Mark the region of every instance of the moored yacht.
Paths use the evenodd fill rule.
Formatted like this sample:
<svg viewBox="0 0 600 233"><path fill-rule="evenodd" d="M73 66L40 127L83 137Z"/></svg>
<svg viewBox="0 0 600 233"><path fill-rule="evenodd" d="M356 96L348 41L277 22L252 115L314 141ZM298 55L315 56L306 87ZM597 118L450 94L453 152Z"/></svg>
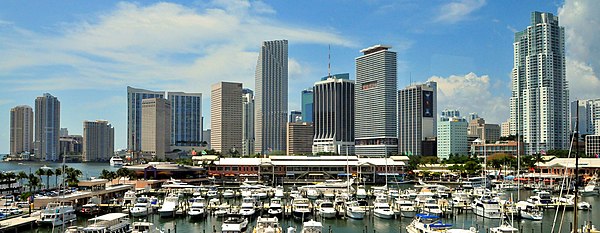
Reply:
<svg viewBox="0 0 600 233"><path fill-rule="evenodd" d="M253 230L253 233L281 233L283 232L281 227L279 224L278 219L277 217L269 218L262 217L258 217L257 222L256 220L256 225Z"/></svg>
<svg viewBox="0 0 600 233"><path fill-rule="evenodd" d="M268 214L271 216L279 216L283 213L282 204L282 199L277 197L273 197L275 198L272 198L269 205Z"/></svg>
<svg viewBox="0 0 600 233"><path fill-rule="evenodd" d="M76 215L75 211L73 207L70 203L48 203L46 207L40 214L40 218L36 222L40 225L44 225L57 226L74 222L76 221Z"/></svg>
<svg viewBox="0 0 600 233"><path fill-rule="evenodd" d="M473 201L472 205L473 211L476 215L481 216L485 218L496 219L500 219L502 216L501 211L501 207L498 202L498 201L494 199L489 196L486 195L479 198L477 198Z"/></svg>
<svg viewBox="0 0 600 233"><path fill-rule="evenodd" d="M122 233L131 231L130 226L130 222L127 214L121 213L111 213L96 217L88 220L88 226L84 227L69 227L66 232L71 233Z"/></svg>
<svg viewBox="0 0 600 233"><path fill-rule="evenodd" d="M149 222L133 222L132 226L132 230L131 233L165 233L153 224L154 223Z"/></svg>
<svg viewBox="0 0 600 233"><path fill-rule="evenodd" d="M221 226L221 232L224 233L240 233L245 232L246 229L248 225L248 219L239 214L228 214L223 222Z"/></svg>
<svg viewBox="0 0 600 233"><path fill-rule="evenodd" d="M378 196L373 204L374 208L373 212L375 216L381 218L386 219L390 219L394 218L395 214L394 213L391 209L389 204L387 203L387 199L383 196Z"/></svg>
<svg viewBox="0 0 600 233"><path fill-rule="evenodd" d="M318 214L323 218L335 218L337 214L337 212L335 209L334 204L330 201L326 200L319 203L318 210Z"/></svg>
<svg viewBox="0 0 600 233"><path fill-rule="evenodd" d="M395 209L400 212L400 216L403 217L407 218L411 218L415 217L416 213L416 209L414 206L414 202L410 201L409 199L399 198L394 203Z"/></svg>
<svg viewBox="0 0 600 233"><path fill-rule="evenodd" d="M205 200L201 197L196 197L191 200L191 204L189 209L187 212L188 215L192 218L201 218L205 216L206 215L206 211Z"/></svg>
<svg viewBox="0 0 600 233"><path fill-rule="evenodd" d="M312 220L303 223L301 232L299 233L322 233L323 227L322 223L311 219Z"/></svg>
<svg viewBox="0 0 600 233"><path fill-rule="evenodd" d="M309 218L311 214L311 208L309 199L303 198L296 198L292 200L292 207L293 217L297 219L301 219L304 220Z"/></svg>
<svg viewBox="0 0 600 233"><path fill-rule="evenodd" d="M525 219L537 221L541 221L543 218L543 214L541 210L535 205L531 203L524 201L520 201L516 203L517 216L523 219Z"/></svg>
<svg viewBox="0 0 600 233"><path fill-rule="evenodd" d="M124 165L124 161L121 157L115 156L114 156L109 160L110 166L116 167L120 167Z"/></svg>
<svg viewBox="0 0 600 233"><path fill-rule="evenodd" d="M441 222L437 216L434 216L422 214L417 214L413 220L406 228L408 233L443 233L441 232L450 233L477 233L478 231L473 227L467 230L465 229L451 229L452 224L445 224Z"/></svg>
<svg viewBox="0 0 600 233"><path fill-rule="evenodd" d="M255 214L255 208L256 202L254 198L250 197L246 197L242 199L241 207L239 211L239 212L242 216L247 217L251 216Z"/></svg>
<svg viewBox="0 0 600 233"><path fill-rule="evenodd" d="M131 207L129 211L132 216L135 217L140 217L147 216L150 212L151 214L152 207L150 202L138 202L132 207Z"/></svg>
<svg viewBox="0 0 600 233"><path fill-rule="evenodd" d="M363 219L365 215L365 211L363 207L357 202L359 201L348 201L350 202L346 202L346 216L353 219Z"/></svg>
<svg viewBox="0 0 600 233"><path fill-rule="evenodd" d="M165 199L162 206L158 211L161 217L172 217L176 214L175 213L179 207L179 197L177 194L171 193Z"/></svg>

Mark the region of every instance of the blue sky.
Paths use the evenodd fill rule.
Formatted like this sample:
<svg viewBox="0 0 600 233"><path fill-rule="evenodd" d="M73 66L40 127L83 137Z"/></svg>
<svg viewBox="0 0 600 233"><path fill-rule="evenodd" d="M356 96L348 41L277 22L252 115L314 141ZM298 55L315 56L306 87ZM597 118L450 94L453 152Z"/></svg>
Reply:
<svg viewBox="0 0 600 233"><path fill-rule="evenodd" d="M327 74L327 47L331 45L332 73L348 72L354 77L354 58L360 55L359 50L377 44L391 45L398 54L398 81L400 89L411 82L439 81L438 109L457 108L463 113L476 112L493 124L507 120L510 91L510 75L513 60L512 43L515 31L526 29L532 11L545 11L559 15L561 23L566 29L568 77L572 98L596 98L600 82L597 73L600 68L600 26L596 16L600 9L599 1L494 1L476 0L430 1L407 0L397 1L218 1L173 2L67 1L1 1L0 6L0 111L0 154L9 151L9 112L12 107L24 104L33 106L35 97L47 92L59 97L62 106L61 126L68 128L71 134L81 134L83 120L107 119L112 123L116 132L115 148L124 148L126 144L126 86L156 90L198 92L203 93L205 128L210 127L209 85L222 80L243 82L244 86L254 89L254 71L260 42L264 40L289 39L289 90L290 110L300 109L300 91Z"/></svg>

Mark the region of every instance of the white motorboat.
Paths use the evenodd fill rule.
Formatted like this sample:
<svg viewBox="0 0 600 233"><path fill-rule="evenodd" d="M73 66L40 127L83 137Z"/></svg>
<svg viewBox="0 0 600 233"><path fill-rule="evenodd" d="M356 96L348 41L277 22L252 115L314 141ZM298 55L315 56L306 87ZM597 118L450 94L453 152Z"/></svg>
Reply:
<svg viewBox="0 0 600 233"><path fill-rule="evenodd" d="M191 200L191 204L189 209L187 212L188 215L192 218L200 218L205 216L206 215L206 211L205 200L201 197L196 197Z"/></svg>
<svg viewBox="0 0 600 233"><path fill-rule="evenodd" d="M283 211L282 206L282 199L277 197L273 197L275 198L272 198L269 205L268 214L271 216L278 216L282 215Z"/></svg>
<svg viewBox="0 0 600 233"><path fill-rule="evenodd" d="M235 196L235 191L231 189L226 189L228 190L224 190L222 195L224 199L225 198L227 199L231 198L234 198Z"/></svg>
<svg viewBox="0 0 600 233"><path fill-rule="evenodd" d="M251 196L257 200L266 199L268 197L268 193L267 193L266 189L262 188L258 189L253 190Z"/></svg>
<svg viewBox="0 0 600 233"><path fill-rule="evenodd" d="M305 220L309 218L310 217L312 210L311 212L310 200L306 198L296 198L292 200L292 209L293 217L297 219Z"/></svg>
<svg viewBox="0 0 600 233"><path fill-rule="evenodd" d="M539 191L541 192L537 192L537 194L529 197L527 200L529 202L535 205L542 206L543 206L546 208L552 208L554 207L552 197L550 193L546 191Z"/></svg>
<svg viewBox="0 0 600 233"><path fill-rule="evenodd" d="M137 199L135 191L129 190L126 192L125 193L123 198L123 202L122 205L125 206L132 206L136 203Z"/></svg>
<svg viewBox="0 0 600 233"><path fill-rule="evenodd" d="M97 204L93 203L89 203L84 205L83 205L80 211L81 214L84 215L93 216L97 215L100 211L100 207Z"/></svg>
<svg viewBox="0 0 600 233"><path fill-rule="evenodd" d="M307 188L306 194L307 198L313 200L315 200L320 197L320 194L318 190L314 188L309 188L308 190Z"/></svg>
<svg viewBox="0 0 600 233"><path fill-rule="evenodd" d="M467 209L471 209L471 199L470 194L463 191L457 191L452 194L452 205L456 208Z"/></svg>
<svg viewBox="0 0 600 233"><path fill-rule="evenodd" d="M282 186L278 186L275 188L274 197L280 198L283 198L284 196L284 188Z"/></svg>
<svg viewBox="0 0 600 233"><path fill-rule="evenodd" d="M303 223L301 232L299 233L322 233L323 229L323 226L321 222L315 221L312 219L308 221Z"/></svg>
<svg viewBox="0 0 600 233"><path fill-rule="evenodd" d="M247 197L252 197L252 191L248 189L243 189L242 188L241 193L242 198Z"/></svg>
<svg viewBox="0 0 600 233"><path fill-rule="evenodd" d="M402 217L409 218L414 218L416 214L416 209L414 205L414 202L410 201L409 199L399 198L394 203L396 210L400 212L400 216Z"/></svg>
<svg viewBox="0 0 600 233"><path fill-rule="evenodd" d="M389 190L388 191L388 198L389 196L391 200L392 198L392 200L399 197L400 195L399 190L395 189L391 189Z"/></svg>
<svg viewBox="0 0 600 233"><path fill-rule="evenodd" d="M519 231L518 229L514 227L510 224L504 221L503 221L501 225L497 227L493 227L489 229L490 231L490 233L518 233Z"/></svg>
<svg viewBox="0 0 600 233"><path fill-rule="evenodd" d="M320 203L319 202L318 210L318 214L323 218L335 218L337 214L337 212L335 208L333 203L330 201L327 200Z"/></svg>
<svg viewBox="0 0 600 233"><path fill-rule="evenodd" d="M48 203L45 209L41 211L40 215L40 219L36 221L39 225L61 226L59 225L66 224L71 223L76 221L76 213L74 207L69 203Z"/></svg>
<svg viewBox="0 0 600 233"><path fill-rule="evenodd" d="M586 184L583 188L579 190L579 194L580 194L583 196L593 196L600 195L600 186L598 186L596 180L594 179Z"/></svg>
<svg viewBox="0 0 600 233"><path fill-rule="evenodd" d="M104 232L108 233L129 232L130 230L130 222L127 214L121 213L111 213L96 217L88 220L88 225L85 227L69 227L65 232L72 233L89 233Z"/></svg>
<svg viewBox="0 0 600 233"><path fill-rule="evenodd" d="M345 213L346 211L346 216L353 219L363 219L365 215L365 211L363 207L357 202L359 201L348 201L350 202L346 202L346 208Z"/></svg>
<svg viewBox="0 0 600 233"><path fill-rule="evenodd" d="M121 158L117 156L114 156L109 160L110 166L116 167L120 167L124 165L124 160Z"/></svg>
<svg viewBox="0 0 600 233"><path fill-rule="evenodd" d="M248 225L248 219L238 214L227 214L226 218L222 224L221 228L221 232L224 233L240 233L245 232L246 229Z"/></svg>
<svg viewBox="0 0 600 233"><path fill-rule="evenodd" d="M215 189L210 189L212 190L208 190L206 194L206 197L209 198L218 198L218 191Z"/></svg>
<svg viewBox="0 0 600 233"><path fill-rule="evenodd" d="M150 202L138 202L132 207L131 207L129 211L132 216L135 217L142 217L147 216L150 212L151 214L152 207Z"/></svg>
<svg viewBox="0 0 600 233"><path fill-rule="evenodd" d="M487 195L475 199L472 204L473 211L476 215L481 216L485 218L495 219L499 219L502 218L501 210L501 206L499 205L498 201L494 199Z"/></svg>
<svg viewBox="0 0 600 233"><path fill-rule="evenodd" d="M277 217L269 218L262 217L258 217L256 224L252 232L255 233L282 233L283 231L280 225L279 224L278 219Z"/></svg>
<svg viewBox="0 0 600 233"><path fill-rule="evenodd" d="M367 193L365 187L363 185L359 185L356 191L356 198L359 199L366 199L367 197Z"/></svg>
<svg viewBox="0 0 600 233"><path fill-rule="evenodd" d="M422 214L417 214L413 220L406 228L408 233L475 233L479 232L473 227L469 229L452 229L452 224L445 224L441 222L438 216L434 216Z"/></svg>
<svg viewBox="0 0 600 233"><path fill-rule="evenodd" d="M395 215L395 213L391 210L390 206L387 202L386 198L382 196L378 196L374 202L373 204L374 208L373 212L375 216L380 218L387 219L393 219Z"/></svg>
<svg viewBox="0 0 600 233"><path fill-rule="evenodd" d="M131 233L163 233L165 232L161 230L152 223L150 222L133 222L132 226L132 230Z"/></svg>
<svg viewBox="0 0 600 233"><path fill-rule="evenodd" d="M484 177L472 177L462 182L462 188L465 189L472 189L479 188L483 187L483 188L487 187L486 178Z"/></svg>
<svg viewBox="0 0 600 233"><path fill-rule="evenodd" d="M249 217L254 215L255 213L256 200L254 198L250 197L246 197L242 199L241 207L239 211L240 214L245 217Z"/></svg>
<svg viewBox="0 0 600 233"><path fill-rule="evenodd" d="M577 204L577 209L580 210L591 210L592 207L590 203L583 201L582 201Z"/></svg>
<svg viewBox="0 0 600 233"><path fill-rule="evenodd" d="M518 216L523 219L525 219L537 221L541 221L543 218L543 212L537 207L533 204L526 201L520 201L516 203L517 216Z"/></svg>
<svg viewBox="0 0 600 233"><path fill-rule="evenodd" d="M430 215L437 216L441 217L443 213L436 199L430 198L425 201L421 208L422 213Z"/></svg>
<svg viewBox="0 0 600 233"><path fill-rule="evenodd" d="M165 199L162 206L158 211L160 216L163 217L173 217L179 207L179 197L177 194L171 193Z"/></svg>

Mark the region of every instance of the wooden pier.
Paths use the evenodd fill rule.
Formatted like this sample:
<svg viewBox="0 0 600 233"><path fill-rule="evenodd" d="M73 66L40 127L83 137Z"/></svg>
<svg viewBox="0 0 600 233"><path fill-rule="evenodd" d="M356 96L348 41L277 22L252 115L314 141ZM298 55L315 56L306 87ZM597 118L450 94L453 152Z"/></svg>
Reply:
<svg viewBox="0 0 600 233"><path fill-rule="evenodd" d="M8 232L15 232L15 233L19 232L19 229L32 229L36 227L35 221L40 218L39 217L39 213L38 211L36 215L33 214L29 216L25 215L7 219L3 220L0 221L0 231L1 233Z"/></svg>

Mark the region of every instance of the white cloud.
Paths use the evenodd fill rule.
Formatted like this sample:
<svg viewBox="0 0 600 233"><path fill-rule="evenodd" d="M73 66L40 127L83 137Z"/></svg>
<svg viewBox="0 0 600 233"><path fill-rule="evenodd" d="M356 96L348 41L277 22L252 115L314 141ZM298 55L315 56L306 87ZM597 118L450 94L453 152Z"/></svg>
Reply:
<svg viewBox="0 0 600 233"><path fill-rule="evenodd" d="M485 0L458 0L442 5L439 9L439 14L434 21L451 24L459 22L468 19L471 15L471 13L479 9L485 5Z"/></svg>
<svg viewBox="0 0 600 233"><path fill-rule="evenodd" d="M488 75L478 76L472 72L465 75L453 75L446 77L432 76L427 80L437 82L438 99L438 112L446 108L460 110L463 116L471 112L476 112L490 123L500 123L505 121L508 117L508 97L500 95L503 91L497 89L497 85L492 84Z"/></svg>
<svg viewBox="0 0 600 233"><path fill-rule="evenodd" d="M331 44L341 46L355 46L351 40L327 29L317 29L287 25L264 16L277 13L264 2L232 1L213 1L203 10L172 3L163 2L145 6L132 3L118 3L114 9L82 22L65 22L60 25L57 34L40 34L8 24L2 24L0 36L0 49L10 60L0 63L0 73L14 75L3 77L0 83L12 84L18 88L13 90L36 90L45 91L75 89L122 88L126 85L137 85L144 88L171 89L208 93L210 84L223 80L243 82L245 86L253 87L254 72L258 51L263 40L288 39L291 44L302 43ZM308 68L302 67L302 63L290 58L290 72L299 72ZM39 78L39 73L27 72L32 69L46 69L50 72Z"/></svg>
<svg viewBox="0 0 600 233"><path fill-rule="evenodd" d="M598 91L600 88L600 75L596 72L600 71L600 21L597 17L597 13L600 12L600 1L590 1L566 0L563 6L559 8L558 13L560 24L565 27L566 52L567 79L569 82L571 100L577 99L596 98L600 97Z"/></svg>

